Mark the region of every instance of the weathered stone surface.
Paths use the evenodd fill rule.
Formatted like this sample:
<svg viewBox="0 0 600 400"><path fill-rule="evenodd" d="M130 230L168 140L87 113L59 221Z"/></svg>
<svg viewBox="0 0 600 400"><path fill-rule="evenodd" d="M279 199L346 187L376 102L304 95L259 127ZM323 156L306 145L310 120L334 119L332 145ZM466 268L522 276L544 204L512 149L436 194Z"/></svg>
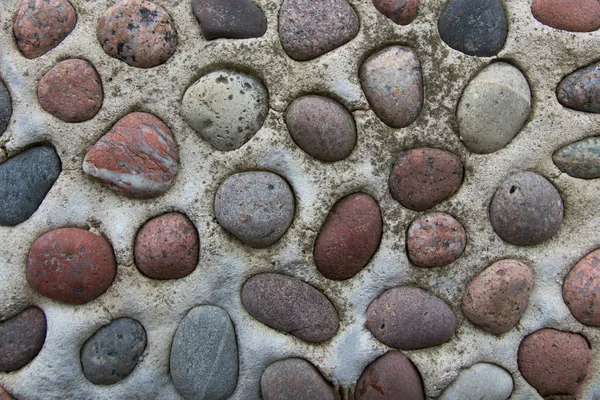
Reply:
<svg viewBox="0 0 600 400"><path fill-rule="evenodd" d="M203 305L194 308L188 312L176 330L173 340L170 358L170 372L173 383L178 393L186 400L225 400L232 394L236 387L238 378L238 352L236 335L229 315L221 308L209 305Z"/></svg>
<svg viewBox="0 0 600 400"><path fill-rule="evenodd" d="M266 368L261 377L260 383L262 396L263 400L278 400L282 399L291 400L334 400L339 399L332 386L328 383L314 366L306 360L297 358L291 358L272 363Z"/></svg>
<svg viewBox="0 0 600 400"><path fill-rule="evenodd" d="M99 179L111 189L126 196L136 198L149 198L156 197L166 192L174 181L178 168L179 159L177 146L170 130L163 122L152 114L137 112L133 112L120 119L88 152L83 162L83 171L87 174Z"/></svg>
<svg viewBox="0 0 600 400"><path fill-rule="evenodd" d="M257 80L251 76L231 71L222 71L212 72L203 76L186 91L182 103L182 116L186 121L201 137L218 150L225 151L230 151L238 149L251 139L263 125L269 110L267 89Z"/></svg>
<svg viewBox="0 0 600 400"><path fill-rule="evenodd" d="M109 8L100 19L97 31L98 39L105 53L132 66L142 68L150 68L164 63L174 54L177 44L177 34L170 16L165 9L151 2L142 0L121 0Z"/></svg>
<svg viewBox="0 0 600 400"><path fill-rule="evenodd" d="M15 19L13 27L13 32L19 49L24 56L31 59L41 56L57 46L69 35L76 25L77 19L75 10L67 0L23 0L20 6Z"/></svg>
<svg viewBox="0 0 600 400"><path fill-rule="evenodd" d="M357 35L359 28L359 19L353 8L344 0L284 0L279 13L279 33L283 48L288 55L295 60L302 61L313 59L331 51L347 43Z"/></svg>
<svg viewBox="0 0 600 400"><path fill-rule="evenodd" d="M600 250L595 250L580 260L570 271L564 281L563 286L563 297L573 316L582 323L591 326L600 327Z"/></svg>
<svg viewBox="0 0 600 400"><path fill-rule="evenodd" d="M45 341L47 324L45 315L43 311L36 307L30 307L12 318L4 322L0 322L0 372L10 372L21 368L33 360L39 353Z"/></svg>
<svg viewBox="0 0 600 400"><path fill-rule="evenodd" d="M513 390L513 380L511 375L504 369L493 364L485 363L478 363L466 369L462 370L455 380L442 394L438 400L508 400Z"/></svg>
<svg viewBox="0 0 600 400"><path fill-rule="evenodd" d="M373 4L377 10L397 24L404 25L408 25L416 18L420 1L421 0L372 0Z"/></svg>
<svg viewBox="0 0 600 400"><path fill-rule="evenodd" d="M293 101L288 108L285 119L287 127L292 138L299 147L311 156L323 161L339 161L349 156L356 144L357 136L355 122L349 111L343 106L337 102L325 97L313 95L307 95Z"/></svg>
<svg viewBox="0 0 600 400"><path fill-rule="evenodd" d="M366 326L377 339L388 346L399 349L408 350L420 349L439 345L449 340L453 335L456 328L456 321L454 313L442 300L418 288L410 287L396 287L386 291L368 305Z"/></svg>
<svg viewBox="0 0 600 400"><path fill-rule="evenodd" d="M568 31L577 32L588 32L596 30L600 27L600 3L596 0L533 0L531 8L532 13L535 18L542 23L551 27Z"/></svg>
<svg viewBox="0 0 600 400"><path fill-rule="evenodd" d="M496 62L487 67L477 74L469 83L465 89L459 102L456 112L460 137L467 148L474 153L487 154L497 151L504 147L519 133L526 121L531 111L531 93L526 77L515 67L505 62Z"/></svg>
<svg viewBox="0 0 600 400"><path fill-rule="evenodd" d="M12 103L10 94L4 83L0 79L0 135L2 135L6 130L10 122L10 119L12 115Z"/></svg>
<svg viewBox="0 0 600 400"><path fill-rule="evenodd" d="M460 159L452 153L442 150L430 148L420 148L402 152L396 161L389 177L388 183L392 196L405 207L417 211L424 211L449 198L457 191L463 180L463 165Z"/></svg>
<svg viewBox="0 0 600 400"><path fill-rule="evenodd" d="M105 238L79 228L61 228L45 233L35 240L30 249L27 266L27 279L30 285L39 293L54 300L70 304L82 304L92 300L104 293L112 283L116 274L116 263L112 247Z"/></svg>
<svg viewBox="0 0 600 400"><path fill-rule="evenodd" d="M468 286L463 299L462 310L469 320L483 329L494 334L502 334L507 332L516 325L525 311L528 304L533 285L533 279L530 269L524 264L516 260L506 260L496 262L480 273Z"/></svg>
<svg viewBox="0 0 600 400"><path fill-rule="evenodd" d="M113 384L128 376L137 365L139 359L146 347L146 333L144 327L137 321L130 318L119 318L104 326L94 333L83 345L80 356L83 372L87 379L96 384L103 385Z"/></svg>
<svg viewBox="0 0 600 400"><path fill-rule="evenodd" d="M521 172L513 175L500 184L493 197L490 204L490 220L495 231L502 239L512 244L525 246L539 244L549 239L557 233L563 218L563 202L558 190L545 178L535 173L529 172Z"/></svg>
<svg viewBox="0 0 600 400"><path fill-rule="evenodd" d="M333 207L327 216L315 241L314 248L314 259L317 269L327 278L337 280L349 279L362 270L377 250L382 236L382 219L379 207L375 200L368 195L361 193L356 193L348 196L338 201Z"/></svg>
<svg viewBox="0 0 600 400"><path fill-rule="evenodd" d="M261 322L272 328L287 332L307 342L321 342L332 338L338 330L339 322L337 312L327 297L310 285L296 278L278 274L266 273L253 276L245 283L242 289L242 302L248 313Z"/></svg>
<svg viewBox="0 0 600 400"><path fill-rule="evenodd" d="M415 52L411 48L400 46L392 46L377 52L366 59L360 68L359 75L362 88L371 107L379 119L392 128L403 128L414 122L420 114L424 99L420 61Z"/></svg>
<svg viewBox="0 0 600 400"><path fill-rule="evenodd" d="M600 178L600 137L593 137L573 143L562 148L553 154L552 158L556 166L563 172L573 177L584 179L593 179Z"/></svg>
<svg viewBox="0 0 600 400"><path fill-rule="evenodd" d="M556 92L558 101L565 107L580 111L594 113L600 113L600 63L595 63L591 65L577 70L563 78L558 85Z"/></svg>
<svg viewBox="0 0 600 400"><path fill-rule="evenodd" d="M267 29L267 22L263 12L252 0L192 0L192 6L194 14L200 25L204 37L208 40L222 38L243 39L260 37L264 35Z"/></svg>

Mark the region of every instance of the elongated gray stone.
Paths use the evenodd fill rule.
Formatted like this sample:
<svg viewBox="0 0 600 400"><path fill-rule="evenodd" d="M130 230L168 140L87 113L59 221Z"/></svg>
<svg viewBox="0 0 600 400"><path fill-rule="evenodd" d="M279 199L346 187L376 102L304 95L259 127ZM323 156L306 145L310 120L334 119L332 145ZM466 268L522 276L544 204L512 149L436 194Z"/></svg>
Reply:
<svg viewBox="0 0 600 400"><path fill-rule="evenodd" d="M558 101L564 106L575 110L593 113L600 113L600 62L577 70L567 76L561 80L557 87L556 93Z"/></svg>
<svg viewBox="0 0 600 400"><path fill-rule="evenodd" d="M552 158L556 166L563 172L575 178L588 179L600 178L600 137L593 137L573 143L562 148L555 153Z"/></svg>
<svg viewBox="0 0 600 400"><path fill-rule="evenodd" d="M447 387L439 398L439 400L507 400L510 396L513 390L513 381L512 377L507 371L500 367L493 364L485 363L478 363L462 371L451 385Z"/></svg>

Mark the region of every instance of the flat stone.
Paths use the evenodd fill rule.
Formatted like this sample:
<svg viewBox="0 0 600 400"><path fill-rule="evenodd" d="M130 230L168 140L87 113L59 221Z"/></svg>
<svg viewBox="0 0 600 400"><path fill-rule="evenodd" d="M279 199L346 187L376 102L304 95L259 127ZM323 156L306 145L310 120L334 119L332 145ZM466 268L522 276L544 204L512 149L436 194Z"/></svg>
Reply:
<svg viewBox="0 0 600 400"><path fill-rule="evenodd" d="M496 262L480 273L468 286L463 299L462 308L466 317L472 322L488 332L499 335L507 332L516 326L527 307L533 284L533 278L529 267L519 261L506 259Z"/></svg>
<svg viewBox="0 0 600 400"><path fill-rule="evenodd" d="M146 333L144 327L137 321L130 318L119 318L104 326L94 333L85 343L82 348L80 357L84 376L93 383L100 385L108 385L116 383L129 375L136 367L139 359L146 347Z"/></svg>
<svg viewBox="0 0 600 400"><path fill-rule="evenodd" d="M387 125L393 128L403 128L414 122L420 114L424 99L420 61L415 52L411 48L400 46L391 46L377 52L366 59L360 67L359 75L361 84L369 104L375 114Z"/></svg>
<svg viewBox="0 0 600 400"><path fill-rule="evenodd" d="M30 307L5 322L0 322L0 372L9 372L17 370L23 367L32 361L39 353L45 341L46 336L47 324L45 315L43 311L36 307Z"/></svg>
<svg viewBox="0 0 600 400"><path fill-rule="evenodd" d="M293 101L288 108L285 119L288 130L295 143L308 154L322 161L339 161L350 155L356 145L357 135L354 119L348 110L338 102L322 96L308 95L299 98Z"/></svg>
<svg viewBox="0 0 600 400"><path fill-rule="evenodd" d="M440 299L418 288L412 287L396 287L386 291L368 305L367 312L366 326L379 341L391 347L404 350L415 350L439 345L451 339L456 329L456 319L452 310Z"/></svg>
<svg viewBox="0 0 600 400"><path fill-rule="evenodd" d="M6 130L10 122L10 119L12 115L12 103L10 94L4 83L0 79L0 135L2 135Z"/></svg>
<svg viewBox="0 0 600 400"><path fill-rule="evenodd" d="M177 44L177 34L170 16L165 9L151 2L142 0L121 0L109 8L100 19L97 31L97 37L105 53L132 66L142 68L151 68L164 63L174 54Z"/></svg>
<svg viewBox="0 0 600 400"><path fill-rule="evenodd" d="M441 39L450 47L471 56L490 57L499 53L504 46L508 33L508 24L506 14L501 0L450 0L442 13L438 22L438 28Z"/></svg>
<svg viewBox="0 0 600 400"><path fill-rule="evenodd" d="M421 0L372 0L373 4L377 10L397 24L402 25L408 25L417 17L418 7Z"/></svg>
<svg viewBox="0 0 600 400"><path fill-rule="evenodd" d="M262 400L277 400L281 399L292 400L311 400L315 399L324 400L335 400L339 399L339 395L334 392L334 388L328 383L314 366L306 360L297 358L284 359L286 360L277 361L269 365L263 373L260 381Z"/></svg>
<svg viewBox="0 0 600 400"><path fill-rule="evenodd" d="M574 32L590 32L600 28L600 3L596 0L533 0L531 10L534 17L543 24L558 29Z"/></svg>
<svg viewBox="0 0 600 400"><path fill-rule="evenodd" d="M39 293L51 299L68 304L81 304L91 301L105 292L113 282L116 274L116 263L112 247L105 238L79 228L60 228L46 233L37 238L30 248L27 265L27 279L31 287Z"/></svg>
<svg viewBox="0 0 600 400"><path fill-rule="evenodd" d="M392 197L401 203L404 207L418 211L424 211L449 198L457 191L463 180L463 163L455 154L442 150L430 148L420 148L402 152L396 161L389 177L388 183Z"/></svg>
<svg viewBox="0 0 600 400"><path fill-rule="evenodd" d="M600 178L600 137L592 137L568 145L558 150L552 157L555 165L563 172L573 177L583 179L593 179Z"/></svg>
<svg viewBox="0 0 600 400"><path fill-rule="evenodd" d="M244 284L241 295L243 305L250 315L271 328L286 332L308 342L320 342L328 340L334 336L339 326L337 311L327 297L310 285L296 278L278 274L266 273L253 276Z"/></svg>
<svg viewBox="0 0 600 400"><path fill-rule="evenodd" d="M194 14L200 25L203 35L208 40L222 38L241 39L262 37L266 32L267 28L267 22L263 12L252 0L192 0L192 7Z"/></svg>
<svg viewBox="0 0 600 400"><path fill-rule="evenodd" d="M67 0L22 0L13 25L13 32L19 49L24 56L30 59L38 57L46 53L57 46L71 33L75 26L77 21L77 16L75 10Z"/></svg>
<svg viewBox="0 0 600 400"><path fill-rule="evenodd" d="M584 112L596 113L600 113L600 63L596 63L591 65L577 70L567 76L561 80L557 87L556 93L558 101L565 107Z"/></svg>
<svg viewBox="0 0 600 400"><path fill-rule="evenodd" d="M294 216L295 204L294 194L286 181L275 173L264 171L252 171L235 174L226 179L219 187L215 196L214 207L216 219L222 227L243 242L251 247L262 248L272 245L282 237L289 227Z"/></svg>
<svg viewBox="0 0 600 400"><path fill-rule="evenodd" d="M462 94L456 112L460 137L466 147L472 152L482 154L488 154L499 150L506 146L521 130L527 120L531 110L531 93L526 77L515 67L505 62L497 62L490 65L477 74L469 83Z"/></svg>
<svg viewBox="0 0 600 400"><path fill-rule="evenodd" d="M28 149L9 159L0 165L0 225L14 226L29 219L39 207L61 172L61 161L53 148L46 146L37 146Z"/></svg>
<svg viewBox="0 0 600 400"><path fill-rule="evenodd" d="M331 51L347 43L357 35L360 25L358 15L346 0L284 0L279 13L279 34L284 51L294 60L303 61L313 59Z"/></svg>
<svg viewBox="0 0 600 400"><path fill-rule="evenodd" d="M490 220L495 231L505 241L512 244L525 246L539 244L549 239L557 233L563 219L563 202L558 190L545 178L535 173L529 172L521 172L513 175L500 184L493 197L490 204Z"/></svg>
<svg viewBox="0 0 600 400"><path fill-rule="evenodd" d="M487 363L479 363L461 371L458 376L449 387L447 387L439 398L439 400L454 400L458 399L465 400L508 400L513 390L514 386L512 376L504 369L496 365Z"/></svg>
<svg viewBox="0 0 600 400"><path fill-rule="evenodd" d="M203 76L186 91L182 103L182 116L191 127L205 140L217 150L230 151L238 149L251 139L262 126L267 116L269 109L267 89L257 80L251 76L236 72L223 70L212 72Z"/></svg>
<svg viewBox="0 0 600 400"><path fill-rule="evenodd" d="M159 196L165 193L173 183L177 172L179 159L177 146L171 131L162 121L152 114L137 112L133 112L120 119L88 152L83 162L83 171L87 174L100 180L112 190L128 197L137 198L151 198Z"/></svg>
<svg viewBox="0 0 600 400"><path fill-rule="evenodd" d="M564 281L563 286L563 297L566 303L574 317L583 324L596 327L600 327L600 250L595 250L580 260L570 271Z"/></svg>
<svg viewBox="0 0 600 400"><path fill-rule="evenodd" d="M225 400L232 394L236 387L238 379L238 353L237 340L233 325L229 316L224 310L218 307L209 305L203 305L194 308L188 312L179 325L175 333L171 349L170 362L170 372L173 383L178 393L186 400Z"/></svg>
<svg viewBox="0 0 600 400"><path fill-rule="evenodd" d="M103 100L103 90L101 80L93 65L82 59L71 59L59 62L43 76L38 85L37 93L39 102L43 109L65 122L81 122L93 118L101 108Z"/></svg>

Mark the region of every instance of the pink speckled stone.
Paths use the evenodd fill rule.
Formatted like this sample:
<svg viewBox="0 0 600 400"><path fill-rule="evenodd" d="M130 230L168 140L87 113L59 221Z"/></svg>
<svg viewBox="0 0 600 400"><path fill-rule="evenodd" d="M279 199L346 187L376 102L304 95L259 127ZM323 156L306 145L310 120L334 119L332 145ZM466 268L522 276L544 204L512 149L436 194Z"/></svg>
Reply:
<svg viewBox="0 0 600 400"><path fill-rule="evenodd" d="M575 32L588 32L596 30L600 27L600 2L597 0L533 0L531 10L534 17L543 24L558 29Z"/></svg>
<svg viewBox="0 0 600 400"><path fill-rule="evenodd" d="M591 326L600 327L600 250L595 250L583 258L571 269L563 283L563 297L573 316L582 323Z"/></svg>

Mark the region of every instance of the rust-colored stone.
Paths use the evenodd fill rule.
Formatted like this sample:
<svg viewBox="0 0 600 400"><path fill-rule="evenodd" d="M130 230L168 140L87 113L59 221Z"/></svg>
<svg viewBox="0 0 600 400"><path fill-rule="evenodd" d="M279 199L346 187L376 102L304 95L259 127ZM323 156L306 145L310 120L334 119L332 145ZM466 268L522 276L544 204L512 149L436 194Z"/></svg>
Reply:
<svg viewBox="0 0 600 400"><path fill-rule="evenodd" d="M595 250L583 258L571 269L563 283L563 297L573 316L582 323L591 326L600 327L600 250Z"/></svg>
<svg viewBox="0 0 600 400"><path fill-rule="evenodd" d="M596 30L600 27L600 2L597 0L533 0L531 8L532 14L537 20L546 25L554 28L574 32L588 32Z"/></svg>
<svg viewBox="0 0 600 400"><path fill-rule="evenodd" d="M0 372L10 372L21 368L26 365L34 359L40 351L45 341L47 325L45 314L42 310L36 307L30 307L7 321L0 323Z"/></svg>

